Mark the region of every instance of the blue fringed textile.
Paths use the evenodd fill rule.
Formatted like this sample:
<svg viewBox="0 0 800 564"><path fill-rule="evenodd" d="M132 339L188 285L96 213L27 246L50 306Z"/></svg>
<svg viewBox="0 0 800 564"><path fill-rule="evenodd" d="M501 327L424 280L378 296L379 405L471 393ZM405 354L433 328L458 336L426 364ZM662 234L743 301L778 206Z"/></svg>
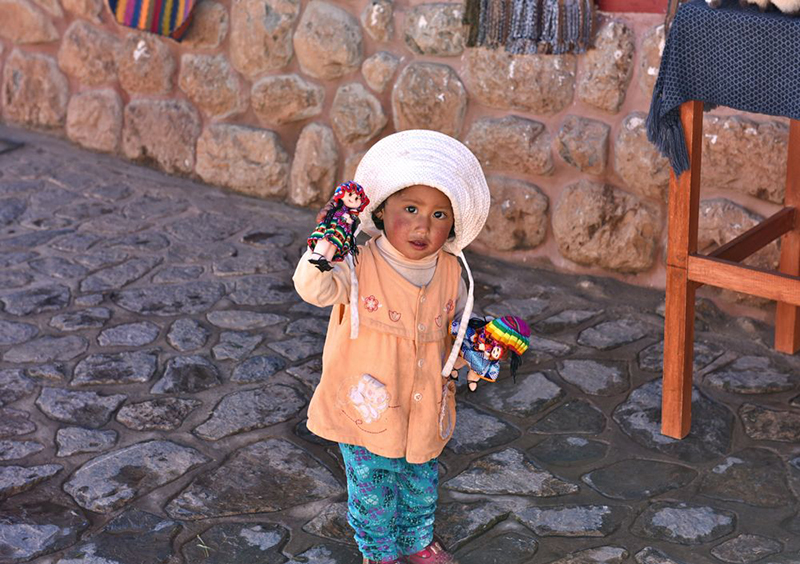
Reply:
<svg viewBox="0 0 800 564"><path fill-rule="evenodd" d="M720 8L709 8L704 0L692 0L680 7L668 33L647 119L647 137L669 160L677 176L689 168L689 161L680 114L680 104L692 100L704 101L706 110L719 105L750 112L800 119L800 18L787 16L777 11L762 13L754 6L741 8L736 0L724 0Z"/></svg>
<svg viewBox="0 0 800 564"><path fill-rule="evenodd" d="M503 46L511 54L548 54L581 53L591 46L595 22L595 0L465 0L463 23L468 26L467 47L483 46L494 49Z"/></svg>

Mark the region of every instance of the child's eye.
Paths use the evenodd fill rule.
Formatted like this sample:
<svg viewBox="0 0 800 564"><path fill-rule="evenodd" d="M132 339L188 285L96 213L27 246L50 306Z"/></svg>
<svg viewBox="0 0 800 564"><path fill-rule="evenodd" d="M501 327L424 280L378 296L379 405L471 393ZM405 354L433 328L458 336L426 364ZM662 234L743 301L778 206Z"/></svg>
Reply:
<svg viewBox="0 0 800 564"><path fill-rule="evenodd" d="M447 213L442 211L437 211L432 215L437 219L446 219L447 217Z"/></svg>
<svg viewBox="0 0 800 564"><path fill-rule="evenodd" d="M416 213L417 211L417 210L416 206L415 206L410 205L405 207L405 211L406 211L410 213Z"/></svg>

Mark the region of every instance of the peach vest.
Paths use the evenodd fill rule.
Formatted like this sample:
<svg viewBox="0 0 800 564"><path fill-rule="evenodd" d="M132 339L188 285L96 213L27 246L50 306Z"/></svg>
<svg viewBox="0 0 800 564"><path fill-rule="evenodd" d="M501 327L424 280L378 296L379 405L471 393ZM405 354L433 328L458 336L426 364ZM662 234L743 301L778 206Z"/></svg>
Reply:
<svg viewBox="0 0 800 564"><path fill-rule="evenodd" d="M358 282L359 334L357 339L350 339L350 304L334 305L329 323L323 357L322 375L308 408L308 428L315 434L329 440L362 446L374 453L389 458L406 458L409 463L422 463L438 456L451 436L455 422L454 384L441 377L441 370L453 344L449 329L454 316L461 268L454 256L440 251L434 276L426 287L418 287L407 281L387 263L371 239L361 250L356 268Z"/></svg>

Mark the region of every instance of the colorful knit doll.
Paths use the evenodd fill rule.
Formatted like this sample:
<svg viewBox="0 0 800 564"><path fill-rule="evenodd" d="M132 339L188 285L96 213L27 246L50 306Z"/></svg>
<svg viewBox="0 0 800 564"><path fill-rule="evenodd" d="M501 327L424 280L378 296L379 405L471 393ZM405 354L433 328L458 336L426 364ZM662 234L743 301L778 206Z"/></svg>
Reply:
<svg viewBox="0 0 800 564"><path fill-rule="evenodd" d="M481 379L492 382L496 380L500 368L499 363L509 353L511 376L515 379L516 373L522 362L521 356L529 347L530 330L525 321L515 316L504 316L496 319L473 318L469 320L466 334L461 347L461 355L470 367L467 377L469 389L474 392L477 387L477 381ZM451 331L455 336L459 327L459 321L454 320L451 327Z"/></svg>
<svg viewBox="0 0 800 564"><path fill-rule="evenodd" d="M312 256L309 261L321 271L328 271L333 269L329 262L343 261L349 252L357 254L357 246L355 242L355 233L359 224L358 214L369 204L369 199L360 185L352 181L348 181L337 186L331 199L328 203L319 213L317 217L317 226L308 239L309 248L313 251Z"/></svg>

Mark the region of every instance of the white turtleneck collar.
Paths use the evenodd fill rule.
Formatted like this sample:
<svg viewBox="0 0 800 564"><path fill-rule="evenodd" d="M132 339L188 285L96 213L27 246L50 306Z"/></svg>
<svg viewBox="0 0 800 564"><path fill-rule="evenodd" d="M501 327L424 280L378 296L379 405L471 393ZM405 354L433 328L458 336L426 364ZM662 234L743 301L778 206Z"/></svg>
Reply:
<svg viewBox="0 0 800 564"><path fill-rule="evenodd" d="M402 276L411 283L419 287L427 285L433 277L436 268L438 257L438 252L424 258L416 260L407 258L398 250L392 245L383 232L375 238L376 245L383 258Z"/></svg>

